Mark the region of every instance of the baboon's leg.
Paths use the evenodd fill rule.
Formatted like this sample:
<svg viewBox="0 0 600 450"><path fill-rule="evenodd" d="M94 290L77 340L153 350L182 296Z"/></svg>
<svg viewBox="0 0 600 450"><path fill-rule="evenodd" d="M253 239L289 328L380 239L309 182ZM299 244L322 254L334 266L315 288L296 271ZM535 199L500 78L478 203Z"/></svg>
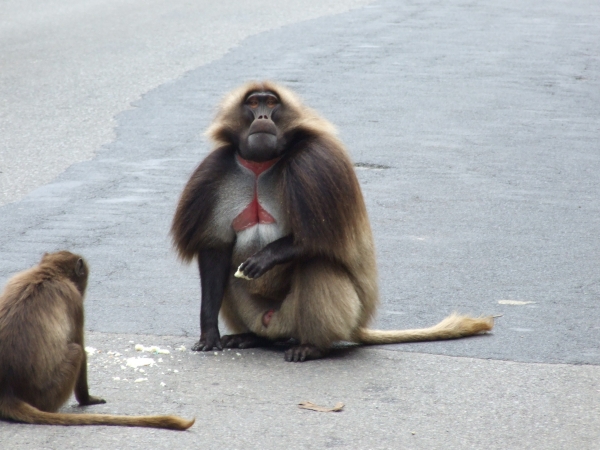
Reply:
<svg viewBox="0 0 600 450"><path fill-rule="evenodd" d="M346 271L331 262L321 259L313 259L298 264L293 275L291 290L279 309L274 311L264 310L263 318L268 317L268 324L263 335L271 338L292 337L300 341L300 345L286 351L286 360L295 361L320 358L325 355L334 341L350 340L359 322L361 311L361 302Z"/></svg>
<svg viewBox="0 0 600 450"><path fill-rule="evenodd" d="M272 307L273 303L257 295L250 294L245 288L244 283L248 283L248 281L235 279L230 284L225 293L221 309L221 316L227 327L233 334L225 335L221 337L221 342L224 348L249 348L269 345L271 342L269 338L256 334L261 332L262 327L261 320L264 310Z"/></svg>
<svg viewBox="0 0 600 450"><path fill-rule="evenodd" d="M66 346L63 359L48 376L47 381L42 389L37 392L31 392L32 395L24 399L34 406L43 411L53 412L59 409L69 398L73 392L79 373L83 357L84 350L79 344L71 343Z"/></svg>

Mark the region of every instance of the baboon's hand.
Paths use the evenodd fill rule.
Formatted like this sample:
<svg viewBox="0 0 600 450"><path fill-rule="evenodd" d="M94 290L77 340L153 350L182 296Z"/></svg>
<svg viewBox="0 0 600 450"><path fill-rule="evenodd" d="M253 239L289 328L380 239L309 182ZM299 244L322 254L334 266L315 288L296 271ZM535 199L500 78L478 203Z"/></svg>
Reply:
<svg viewBox="0 0 600 450"><path fill-rule="evenodd" d="M214 329L206 332L201 333L200 339L192 348L193 351L203 351L218 350L222 350L222 346L220 336L218 329Z"/></svg>
<svg viewBox="0 0 600 450"><path fill-rule="evenodd" d="M234 275L239 278L250 279L256 279L263 275L277 265L289 262L300 256L302 252L300 248L296 246L292 235L288 235L270 243L249 258L240 265L237 271Z"/></svg>
<svg viewBox="0 0 600 450"><path fill-rule="evenodd" d="M273 259L268 256L268 252L260 252L253 255L240 265L235 275L239 278L252 279L258 278L275 266Z"/></svg>
<svg viewBox="0 0 600 450"><path fill-rule="evenodd" d="M103 399L98 397L93 396L89 396L86 400L79 401L79 405L82 406L86 406L100 404L104 404L107 402Z"/></svg>

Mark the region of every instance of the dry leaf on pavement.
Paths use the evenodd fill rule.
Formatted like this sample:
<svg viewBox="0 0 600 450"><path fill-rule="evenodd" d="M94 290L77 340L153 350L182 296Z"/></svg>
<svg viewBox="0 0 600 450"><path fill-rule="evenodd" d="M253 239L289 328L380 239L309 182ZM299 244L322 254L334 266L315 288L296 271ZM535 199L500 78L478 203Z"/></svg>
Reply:
<svg viewBox="0 0 600 450"><path fill-rule="evenodd" d="M311 410L321 412L338 412L343 410L344 404L340 402L336 403L334 407L332 408L320 406L308 401L305 401L298 404L299 408Z"/></svg>

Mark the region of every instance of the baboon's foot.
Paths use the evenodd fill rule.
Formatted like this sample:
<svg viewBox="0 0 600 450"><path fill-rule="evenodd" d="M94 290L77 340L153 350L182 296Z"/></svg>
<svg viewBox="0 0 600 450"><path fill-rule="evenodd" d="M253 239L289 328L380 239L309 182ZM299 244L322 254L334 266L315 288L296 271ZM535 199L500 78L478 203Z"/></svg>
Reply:
<svg viewBox="0 0 600 450"><path fill-rule="evenodd" d="M242 334L226 335L221 337L221 342L224 348L238 348L242 349L258 347L271 345L272 343L269 339L261 337L253 333L240 333Z"/></svg>
<svg viewBox="0 0 600 450"><path fill-rule="evenodd" d="M289 362L302 362L310 360L317 359L324 357L329 351L322 349L310 344L302 344L300 345L294 346L289 349L285 351L285 360Z"/></svg>

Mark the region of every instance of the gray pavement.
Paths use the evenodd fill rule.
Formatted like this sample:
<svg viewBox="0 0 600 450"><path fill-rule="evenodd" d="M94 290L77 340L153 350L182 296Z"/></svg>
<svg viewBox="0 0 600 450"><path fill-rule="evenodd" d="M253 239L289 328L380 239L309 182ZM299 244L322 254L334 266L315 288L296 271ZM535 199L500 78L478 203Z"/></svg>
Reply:
<svg viewBox="0 0 600 450"><path fill-rule="evenodd" d="M284 364L280 352L260 349L203 354L176 351L188 342L186 338L89 333L88 344L104 352L90 355L92 393L103 396L109 403L83 409L73 405L63 408L65 412L97 412L135 415L141 413L176 413L186 417L196 416L196 424L187 432L107 427L73 428L50 427L0 423L0 434L5 448L41 449L74 448L125 449L282 449L286 448L399 449L595 449L598 441L598 417L589 412L597 411L597 366L569 366L561 364L525 364L469 358L459 358L374 349L358 349L308 364ZM151 356L157 362L142 373L126 366L126 360L133 356L149 358L148 352L135 354L131 342L171 349L172 354ZM344 409L338 413L322 413L299 409L297 404L307 400L327 407L343 401ZM119 352L120 356L107 355L106 351Z"/></svg>
<svg viewBox="0 0 600 450"><path fill-rule="evenodd" d="M258 0L243 2L232 0L208 1L161 0L141 1L100 0L92 3L80 0L19 0L0 3L0 141L0 205L19 199L36 187L48 183L73 163L92 158L100 146L114 140L115 114L127 109L144 93L164 83L178 78L191 69L218 59L248 36L292 23L336 13L367 4L370 0L278 1L278 9L270 1Z"/></svg>
<svg viewBox="0 0 600 450"><path fill-rule="evenodd" d="M128 414L173 412L197 418L197 424L187 433L122 429L64 429L0 423L1 440L17 448L56 448L86 441L86 448L208 447L215 448L561 448L591 449L600 447L600 332L598 302L600 294L600 59L600 6L592 1L474 4L382 1L344 13L288 25L248 37L222 57L168 80L116 116L115 139L97 149L94 158L75 164L23 198L0 207L0 281L36 262L42 252L65 248L85 254L92 268L86 311L89 345L103 351L90 357L91 390L110 402L87 410ZM227 90L250 78L272 78L295 89L337 126L355 162L370 214L378 252L382 303L375 327L402 328L432 324L453 310L478 314L504 314L490 335L457 341L340 350L334 358L305 364L285 364L279 350L253 350L204 355L173 350L182 344L189 349L198 336L198 281L196 271L177 262L169 243L168 228L182 185L209 148L201 133L211 120L215 104ZM135 383L136 374L108 351L133 354L133 344L171 346L173 356L147 369L148 379ZM307 400L326 405L345 402L345 411L333 414L297 410L296 403ZM501 304L505 300L532 302L522 305Z"/></svg>

